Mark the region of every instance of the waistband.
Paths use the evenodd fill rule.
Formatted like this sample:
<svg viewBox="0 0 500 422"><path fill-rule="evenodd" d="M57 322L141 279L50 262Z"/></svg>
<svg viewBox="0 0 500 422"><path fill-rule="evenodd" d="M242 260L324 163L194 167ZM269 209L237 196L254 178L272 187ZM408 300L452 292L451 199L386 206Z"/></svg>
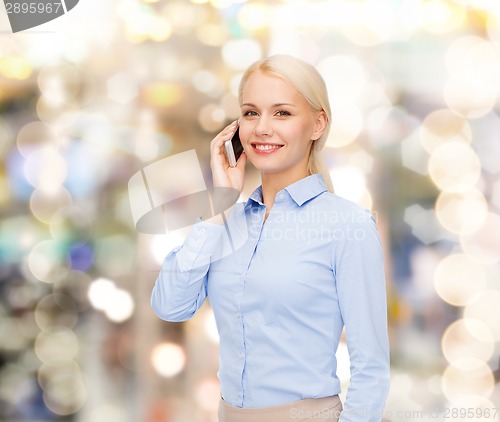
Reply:
<svg viewBox="0 0 500 422"><path fill-rule="evenodd" d="M320 398L308 398L270 407L248 408L242 408L233 406L228 403L221 397L220 404L223 408L224 412L235 415L258 415L262 414L279 416L297 414L319 414L323 412L327 412L333 409L340 411L342 408L341 401L338 395L334 395ZM294 419L292 416L290 420Z"/></svg>

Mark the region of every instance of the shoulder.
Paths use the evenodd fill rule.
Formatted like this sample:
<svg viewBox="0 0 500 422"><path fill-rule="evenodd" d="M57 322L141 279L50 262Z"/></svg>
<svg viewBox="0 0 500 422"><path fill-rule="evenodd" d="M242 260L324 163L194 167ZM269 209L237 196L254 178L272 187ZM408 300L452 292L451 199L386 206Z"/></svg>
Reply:
<svg viewBox="0 0 500 422"><path fill-rule="evenodd" d="M371 211L350 200L341 197L331 192L327 191L317 197L314 206L315 209L327 215L332 223L337 224L357 225L372 224L376 222L374 215Z"/></svg>

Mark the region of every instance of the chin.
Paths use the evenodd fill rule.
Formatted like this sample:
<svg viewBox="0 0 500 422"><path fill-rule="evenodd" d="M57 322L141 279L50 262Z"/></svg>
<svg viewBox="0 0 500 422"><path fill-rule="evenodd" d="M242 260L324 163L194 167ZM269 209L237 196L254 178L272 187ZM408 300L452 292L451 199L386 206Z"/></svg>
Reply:
<svg viewBox="0 0 500 422"><path fill-rule="evenodd" d="M270 164L268 165L254 165L255 168L262 173L278 173L283 171L284 169L283 167L279 166L274 166Z"/></svg>
<svg viewBox="0 0 500 422"><path fill-rule="evenodd" d="M277 173L284 169L283 168L283 167L276 163L269 163L271 162L263 163L258 157L254 160L250 160L250 161L255 168L259 171L263 173Z"/></svg>

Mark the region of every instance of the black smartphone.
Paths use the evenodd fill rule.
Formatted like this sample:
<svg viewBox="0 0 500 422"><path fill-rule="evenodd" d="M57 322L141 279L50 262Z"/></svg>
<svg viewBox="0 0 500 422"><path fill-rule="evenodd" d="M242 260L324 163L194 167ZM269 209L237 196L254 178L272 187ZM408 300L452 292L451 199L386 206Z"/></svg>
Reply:
<svg viewBox="0 0 500 422"><path fill-rule="evenodd" d="M225 141L225 148L228 159L231 167L235 167L238 160L244 150L240 140L239 133L239 125L231 140Z"/></svg>

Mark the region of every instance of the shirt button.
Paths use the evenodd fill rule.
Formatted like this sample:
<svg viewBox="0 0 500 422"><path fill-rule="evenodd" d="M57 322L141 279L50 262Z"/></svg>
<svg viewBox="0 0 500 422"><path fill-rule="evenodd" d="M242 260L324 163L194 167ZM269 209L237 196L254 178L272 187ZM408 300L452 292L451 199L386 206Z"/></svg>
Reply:
<svg viewBox="0 0 500 422"><path fill-rule="evenodd" d="M279 199L284 199L284 195L282 194L280 194L279 197Z"/></svg>
<svg viewBox="0 0 500 422"><path fill-rule="evenodd" d="M205 233L206 229L205 231L205 228L200 228L200 233Z"/></svg>

